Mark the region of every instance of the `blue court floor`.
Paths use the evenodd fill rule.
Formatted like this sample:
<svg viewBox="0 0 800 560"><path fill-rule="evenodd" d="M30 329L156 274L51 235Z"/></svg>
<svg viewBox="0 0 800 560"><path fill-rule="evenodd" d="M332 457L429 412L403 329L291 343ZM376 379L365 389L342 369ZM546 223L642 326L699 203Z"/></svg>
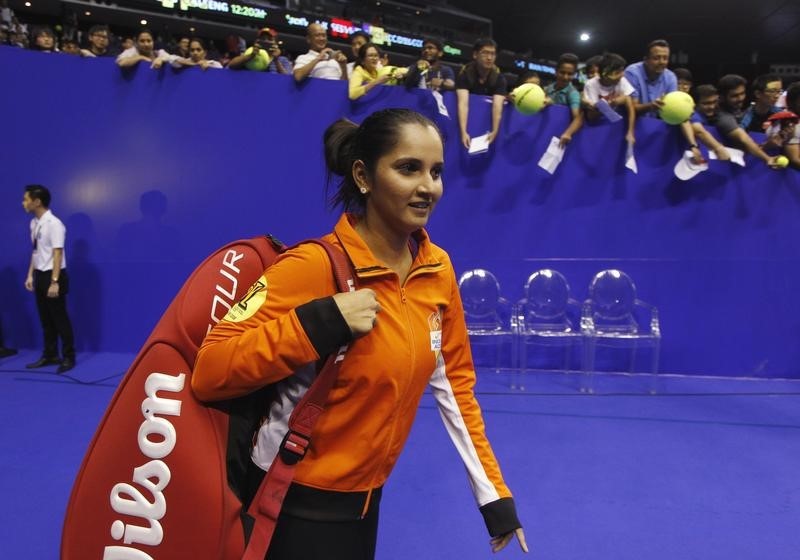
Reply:
<svg viewBox="0 0 800 560"><path fill-rule="evenodd" d="M597 375L595 395L581 394L579 375L544 372L526 374L524 391L509 389L520 380L508 374L481 370L477 390L493 445L516 499L531 550L527 558L563 560L797 560L800 549L800 380L659 377L658 395L648 395L649 379L637 376ZM57 559L62 521L71 486L86 448L120 378L134 357L129 354L78 355L79 365L66 376L23 368L38 355L30 351L0 361L2 457L0 461L0 485L6 504L0 525L1 559ZM469 493L463 468L448 440L431 397L425 395L410 440L384 493L378 554L379 560L434 559L476 559L492 557L483 523ZM524 558L514 543L498 557Z"/></svg>

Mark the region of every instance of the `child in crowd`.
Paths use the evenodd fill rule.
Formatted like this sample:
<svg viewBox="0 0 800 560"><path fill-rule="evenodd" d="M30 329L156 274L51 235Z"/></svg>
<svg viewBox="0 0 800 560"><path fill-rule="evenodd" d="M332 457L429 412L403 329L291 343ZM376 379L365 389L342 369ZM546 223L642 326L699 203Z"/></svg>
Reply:
<svg viewBox="0 0 800 560"><path fill-rule="evenodd" d="M678 91L685 92L683 93L691 94L691 91L693 83L693 78L691 73L688 69L684 68L677 68L673 70L673 71L677 79Z"/></svg>
<svg viewBox="0 0 800 560"><path fill-rule="evenodd" d="M602 101L606 102L611 108L616 109L622 107L626 108L628 119L628 128L625 138L627 142L631 144L635 142L634 126L635 122L635 112L633 103L630 95L635 91L633 87L624 76L626 61L622 56L614 53L608 53L603 56L599 66L599 74L586 82L582 98L582 103L586 111L587 118L591 121L597 120L601 115L597 105Z"/></svg>

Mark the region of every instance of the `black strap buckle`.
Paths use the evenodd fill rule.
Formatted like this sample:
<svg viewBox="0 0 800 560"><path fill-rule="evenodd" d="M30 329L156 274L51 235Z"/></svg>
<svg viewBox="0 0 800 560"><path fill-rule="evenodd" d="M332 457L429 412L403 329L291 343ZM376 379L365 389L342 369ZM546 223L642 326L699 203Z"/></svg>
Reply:
<svg viewBox="0 0 800 560"><path fill-rule="evenodd" d="M305 457L308 448L312 440L295 431L289 430L284 437L281 443L279 450L280 455L284 462L289 465L294 465Z"/></svg>

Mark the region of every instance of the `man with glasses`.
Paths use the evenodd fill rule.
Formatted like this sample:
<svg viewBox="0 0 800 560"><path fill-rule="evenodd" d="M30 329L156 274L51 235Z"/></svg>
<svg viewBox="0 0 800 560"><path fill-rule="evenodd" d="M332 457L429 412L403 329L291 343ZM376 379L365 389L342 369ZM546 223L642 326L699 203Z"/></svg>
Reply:
<svg viewBox="0 0 800 560"><path fill-rule="evenodd" d="M745 111L741 121L741 126L746 130L752 132L764 132L764 124L769 117L773 114L782 110L777 106L777 102L782 92L782 80L777 74L766 74L757 77L754 82L752 87L754 100Z"/></svg>
<svg viewBox="0 0 800 560"><path fill-rule="evenodd" d="M108 26L104 25L95 25L90 28L88 35L88 49L81 49L81 55L85 57L110 57L115 56L119 54L109 47L110 41L110 34Z"/></svg>
<svg viewBox="0 0 800 560"><path fill-rule="evenodd" d="M467 129L469 105L469 94L492 96L492 125L491 130L488 134L487 143L491 144L496 138L499 131L504 101L508 89L506 80L495 63L497 52L497 45L491 38L481 38L475 44L473 50L473 61L465 65L457 77L455 83L458 102L458 117L461 141L465 148L469 150L471 139Z"/></svg>

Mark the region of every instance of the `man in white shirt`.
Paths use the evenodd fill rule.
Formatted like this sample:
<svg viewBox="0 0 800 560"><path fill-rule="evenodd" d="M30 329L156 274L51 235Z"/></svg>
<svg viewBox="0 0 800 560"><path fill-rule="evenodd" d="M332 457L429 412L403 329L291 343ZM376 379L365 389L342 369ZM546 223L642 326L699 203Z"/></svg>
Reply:
<svg viewBox="0 0 800 560"><path fill-rule="evenodd" d="M297 57L293 72L294 77L297 82L301 82L309 77L328 79L347 79L347 59L344 53L327 47L327 32L323 26L314 22L307 27L307 40L310 51Z"/></svg>
<svg viewBox="0 0 800 560"><path fill-rule="evenodd" d="M30 228L33 250L25 285L26 289L35 293L38 312L44 333L44 350L40 359L26 366L28 368L37 368L49 365L59 365L57 373L63 373L72 369L75 365L75 352L72 326L66 308L66 297L69 285L66 267L66 259L64 251L66 230L64 225L49 209L51 195L48 189L41 185L27 185L23 198L23 209L35 217L31 220ZM59 359L58 346L59 337L61 341L63 360Z"/></svg>

